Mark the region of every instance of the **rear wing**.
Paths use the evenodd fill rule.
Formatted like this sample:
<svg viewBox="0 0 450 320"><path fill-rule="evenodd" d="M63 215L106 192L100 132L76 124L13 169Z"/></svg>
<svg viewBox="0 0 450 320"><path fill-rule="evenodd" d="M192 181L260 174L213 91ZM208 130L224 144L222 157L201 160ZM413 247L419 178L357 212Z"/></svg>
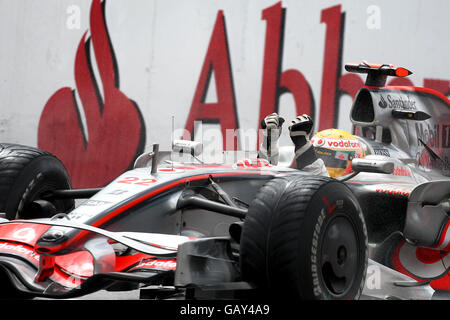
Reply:
<svg viewBox="0 0 450 320"><path fill-rule="evenodd" d="M353 127L354 134L385 144L392 144L410 156L411 160L429 169L437 169L446 176L450 175L450 124L450 104L449 99L437 91L426 88L410 86L386 86L387 76L404 77L413 73L402 67L398 67L388 64L370 64L366 62L358 63L352 63L345 65L345 69L350 72L367 74L365 86L359 90L352 105L350 117Z"/></svg>
<svg viewBox="0 0 450 320"><path fill-rule="evenodd" d="M368 86L381 87L385 86L387 77L388 76L404 77L412 74L411 70L401 67L396 67L390 64L379 64L367 63L365 60L361 63L350 63L345 65L345 70L349 72L358 73L366 73L367 75L365 85Z"/></svg>

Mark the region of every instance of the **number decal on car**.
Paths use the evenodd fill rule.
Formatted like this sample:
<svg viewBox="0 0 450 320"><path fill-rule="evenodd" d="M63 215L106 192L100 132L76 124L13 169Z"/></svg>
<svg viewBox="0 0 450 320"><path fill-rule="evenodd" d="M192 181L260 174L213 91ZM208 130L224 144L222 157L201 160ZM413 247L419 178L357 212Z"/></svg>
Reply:
<svg viewBox="0 0 450 320"><path fill-rule="evenodd" d="M134 177L126 177L119 181L117 181L117 183L132 184L139 185L148 186L152 183L154 183L158 180L152 178L140 179L142 178Z"/></svg>
<svg viewBox="0 0 450 320"><path fill-rule="evenodd" d="M124 180L117 181L117 183L120 183L131 184L139 180L139 178L137 177L128 177L124 178Z"/></svg>

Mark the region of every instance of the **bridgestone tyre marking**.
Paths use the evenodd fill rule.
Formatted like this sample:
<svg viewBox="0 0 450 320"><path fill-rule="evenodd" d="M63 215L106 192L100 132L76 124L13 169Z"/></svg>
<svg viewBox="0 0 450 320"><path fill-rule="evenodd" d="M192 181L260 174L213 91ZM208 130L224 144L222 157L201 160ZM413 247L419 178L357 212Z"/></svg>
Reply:
<svg viewBox="0 0 450 320"><path fill-rule="evenodd" d="M42 173L38 173L35 178L31 180L29 184L26 188L24 193L23 194L19 203L18 208L15 215L15 219L21 218L19 216L19 211L20 213L23 209L25 204L25 202L29 194L36 184L43 178L43 174Z"/></svg>

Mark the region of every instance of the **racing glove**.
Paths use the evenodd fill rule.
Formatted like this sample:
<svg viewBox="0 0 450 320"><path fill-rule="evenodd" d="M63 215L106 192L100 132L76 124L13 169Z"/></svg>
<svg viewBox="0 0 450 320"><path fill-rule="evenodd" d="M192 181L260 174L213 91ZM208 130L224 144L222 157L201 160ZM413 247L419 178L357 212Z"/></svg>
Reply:
<svg viewBox="0 0 450 320"><path fill-rule="evenodd" d="M293 120L291 122L289 128L291 140L292 140L295 146L295 150L296 166L297 169L303 169L308 166L314 163L318 159L315 153L314 148L310 140L313 131L314 123L311 117L305 114L298 116Z"/></svg>
<svg viewBox="0 0 450 320"><path fill-rule="evenodd" d="M263 158L267 160L272 164L277 165L278 163L279 151L279 146L278 142L281 134L282 129L282 125L285 120L276 113L272 113L264 118L261 122L261 126L263 134L263 141L260 146L258 153L258 158Z"/></svg>

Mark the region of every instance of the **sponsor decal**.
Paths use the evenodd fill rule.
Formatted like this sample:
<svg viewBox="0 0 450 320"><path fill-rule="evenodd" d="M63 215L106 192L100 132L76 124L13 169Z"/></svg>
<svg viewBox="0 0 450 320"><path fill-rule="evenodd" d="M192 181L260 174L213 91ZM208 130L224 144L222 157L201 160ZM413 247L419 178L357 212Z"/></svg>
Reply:
<svg viewBox="0 0 450 320"><path fill-rule="evenodd" d="M446 155L438 155L442 161L436 160L432 158L426 149L422 149L424 150L420 151L416 154L416 158L419 165L421 169L425 170L429 170L436 169L440 171L442 175L446 176L450 176L450 160L448 156ZM442 153L442 149L441 152L438 153Z"/></svg>
<svg viewBox="0 0 450 320"><path fill-rule="evenodd" d="M425 125L419 122L415 123L415 127L417 139L417 145L422 146L420 140L424 141L429 147L434 148L440 148L438 147L444 148L449 146L443 146L447 144L448 135L445 135L445 142L443 138L443 144L440 146L440 124L433 124L428 123ZM444 139L444 130L442 136ZM449 126L444 126L447 127Z"/></svg>
<svg viewBox="0 0 450 320"><path fill-rule="evenodd" d="M390 153L388 149L380 148L374 148L373 150L373 154L376 155L380 155L390 157Z"/></svg>
<svg viewBox="0 0 450 320"><path fill-rule="evenodd" d="M76 210L78 211L73 211L68 214L69 218L72 220L79 220L86 221L91 218L95 216L98 213L96 212L88 212L81 210Z"/></svg>
<svg viewBox="0 0 450 320"><path fill-rule="evenodd" d="M106 194L115 195L121 195L128 192L128 190L118 189L114 190L110 191L112 192L110 192Z"/></svg>
<svg viewBox="0 0 450 320"><path fill-rule="evenodd" d="M335 155L335 158L341 160L351 160L352 157L351 154L347 153L348 152L343 152L337 151Z"/></svg>
<svg viewBox="0 0 450 320"><path fill-rule="evenodd" d="M362 147L359 141L354 139L326 139L324 145L329 148L334 149L351 150Z"/></svg>
<svg viewBox="0 0 450 320"><path fill-rule="evenodd" d="M450 161L448 157L446 155L443 160L443 162L442 169L441 169L443 174L447 176L450 176Z"/></svg>
<svg viewBox="0 0 450 320"><path fill-rule="evenodd" d="M385 109L383 108L387 108L388 105L386 101L383 96L384 95L380 95L380 100L378 105L382 108Z"/></svg>
<svg viewBox="0 0 450 320"><path fill-rule="evenodd" d="M337 203L331 205L328 200L325 196L322 196L322 201L324 202L327 207L328 215L331 215L337 207ZM342 200L338 200L339 204L340 202L342 207L343 202Z"/></svg>
<svg viewBox="0 0 450 320"><path fill-rule="evenodd" d="M321 211L314 229L312 242L311 253L311 267L313 282L313 292L315 296L319 296L323 294L322 293L318 272L319 272L319 268L317 264L317 254L319 239L319 235L324 221L327 215L327 211L323 208Z"/></svg>
<svg viewBox="0 0 450 320"><path fill-rule="evenodd" d="M419 149L416 155L417 162L426 169L435 169L440 170L443 175L450 176L450 163L448 153L448 149L450 149L450 125L446 124L426 123L419 122L415 123L415 127L417 142ZM423 143L434 152L440 159L434 159L426 149Z"/></svg>
<svg viewBox="0 0 450 320"><path fill-rule="evenodd" d="M151 259L153 260L146 261L139 264L132 269L143 268L159 269L166 270L175 270L176 268L176 260L155 259Z"/></svg>
<svg viewBox="0 0 450 320"><path fill-rule="evenodd" d="M411 192L402 190L388 189L378 188L377 187L376 192L384 194L393 195L405 196L409 196Z"/></svg>
<svg viewBox="0 0 450 320"><path fill-rule="evenodd" d="M256 159L246 159L240 160L232 167L237 168L254 168L271 167L271 165L266 159L258 158Z"/></svg>
<svg viewBox="0 0 450 320"><path fill-rule="evenodd" d="M87 206L97 206L106 205L112 203L109 201L93 200L86 200L80 205Z"/></svg>
<svg viewBox="0 0 450 320"><path fill-rule="evenodd" d="M403 176L411 176L411 171L409 169L402 167L395 167L392 174L394 175Z"/></svg>
<svg viewBox="0 0 450 320"><path fill-rule="evenodd" d="M407 110L415 110L417 109L416 105L416 101L412 99L408 96L406 96L406 98L399 95L397 96L389 94L387 94L385 99L384 95L380 95L380 100L378 104L381 108L385 109L386 108L394 109Z"/></svg>
<svg viewBox="0 0 450 320"><path fill-rule="evenodd" d="M443 125L442 128L442 148L450 148L450 125Z"/></svg>
<svg viewBox="0 0 450 320"><path fill-rule="evenodd" d="M180 173L184 172L184 170L177 167L172 167L168 168L160 168L159 167L158 172L163 173L169 173L167 174L174 173Z"/></svg>
<svg viewBox="0 0 450 320"><path fill-rule="evenodd" d="M320 147L324 145L325 143L325 139L323 138L317 138L317 140L315 139L311 139L310 142L314 145L312 146Z"/></svg>
<svg viewBox="0 0 450 320"><path fill-rule="evenodd" d="M0 249L1 251L20 255L25 257L31 261L38 263L39 261L39 254L37 253L32 249L23 245L14 243L4 242L0 242Z"/></svg>
<svg viewBox="0 0 450 320"><path fill-rule="evenodd" d="M23 241L28 243L32 241L36 236L35 230L32 228L21 228L23 229L19 229L13 233L13 237L18 240Z"/></svg>
<svg viewBox="0 0 450 320"><path fill-rule="evenodd" d="M174 166L175 169L181 170L185 171L183 170L195 170L198 168L194 166L187 166L183 165L181 166Z"/></svg>

